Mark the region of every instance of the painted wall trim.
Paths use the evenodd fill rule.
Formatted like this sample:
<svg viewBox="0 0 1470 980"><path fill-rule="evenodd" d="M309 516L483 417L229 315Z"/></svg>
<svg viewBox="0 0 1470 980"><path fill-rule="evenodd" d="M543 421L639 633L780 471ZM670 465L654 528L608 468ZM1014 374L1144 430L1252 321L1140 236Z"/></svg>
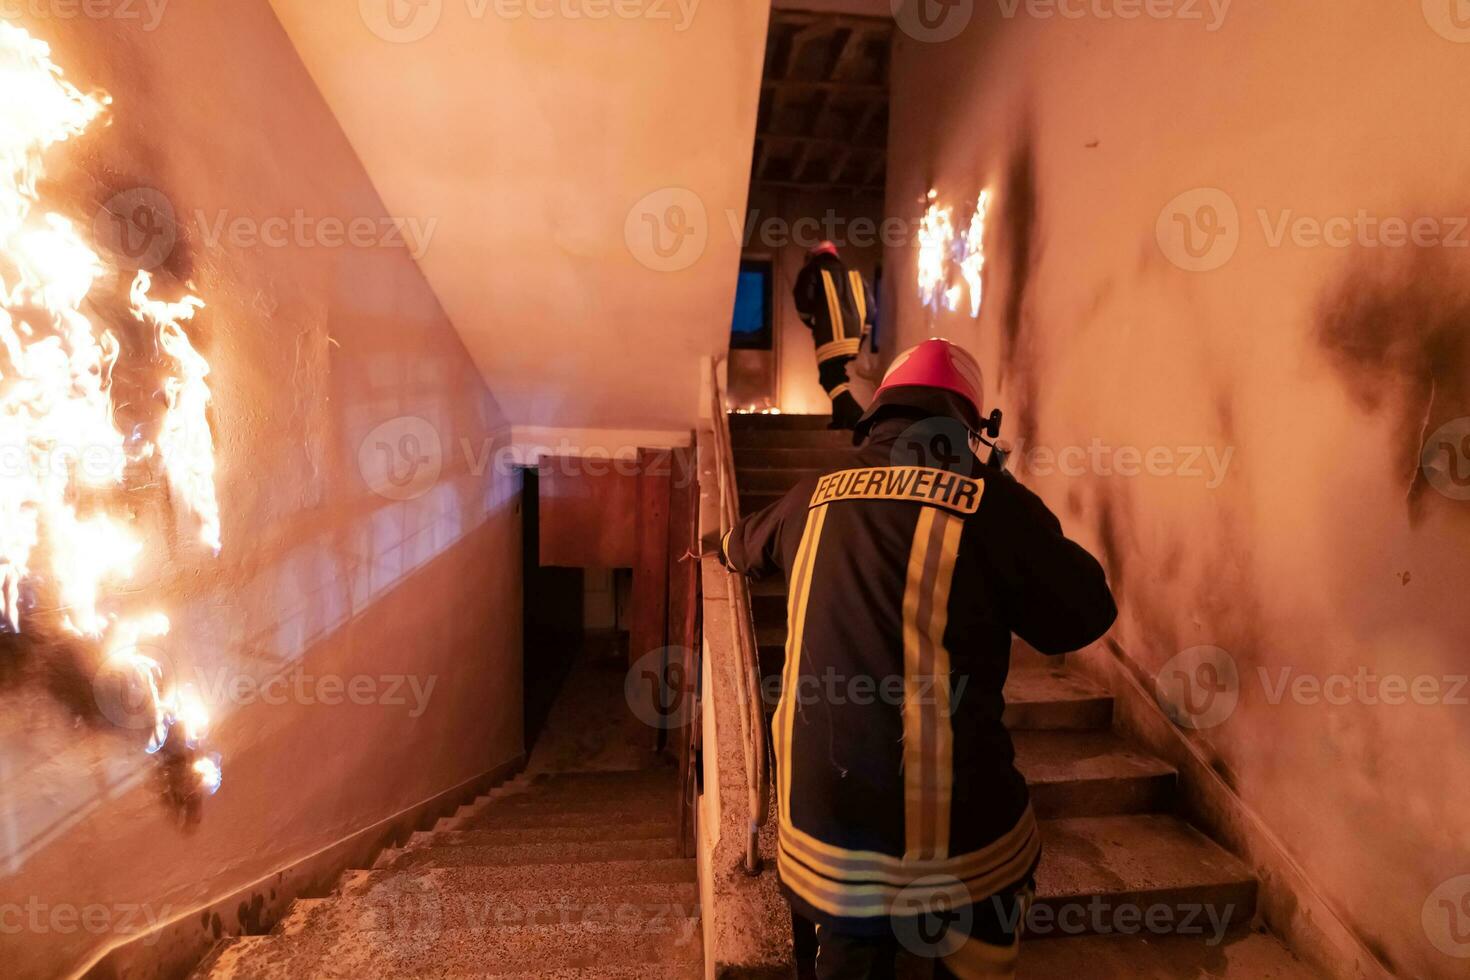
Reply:
<svg viewBox="0 0 1470 980"><path fill-rule="evenodd" d="M72 975L76 977L174 978L187 976L220 939L243 934L264 934L285 915L294 899L326 896L333 889L344 872L357 868L370 868L379 852L407 841L412 832L431 827L433 823L515 775L526 763L522 752L497 766L306 855L214 901L176 916L153 929L105 950Z"/></svg>
<svg viewBox="0 0 1470 980"><path fill-rule="evenodd" d="M1179 797L1190 819L1245 860L1260 878L1258 907L1263 918L1294 953L1340 980L1391 980L1395 973L1373 952L1372 947L1317 888L1280 839L1213 764L1198 735L1182 730L1166 715L1149 689L1153 677L1110 637L1087 653L1067 657L1069 663L1105 685L1115 699L1114 725L1179 769Z"/></svg>
<svg viewBox="0 0 1470 980"><path fill-rule="evenodd" d="M514 456L513 465L526 465L546 456L584 456L594 455L617 459L632 459L639 449L664 449L688 447L693 443L692 430L630 429L612 429L513 425L507 450Z"/></svg>

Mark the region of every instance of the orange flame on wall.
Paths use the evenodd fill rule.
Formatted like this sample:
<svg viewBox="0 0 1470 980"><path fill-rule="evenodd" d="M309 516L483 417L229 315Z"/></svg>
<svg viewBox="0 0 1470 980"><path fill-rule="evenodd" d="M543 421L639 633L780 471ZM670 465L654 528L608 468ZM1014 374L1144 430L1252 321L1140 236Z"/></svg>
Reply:
<svg viewBox="0 0 1470 980"><path fill-rule="evenodd" d="M173 732L192 751L208 733L208 712L191 687L172 687L159 662L139 650L139 643L167 635L171 624L162 612L124 618L109 609L110 589L127 582L145 546L125 509L107 504L130 487L127 474L155 454L162 460L170 487L199 525L198 538L217 553L221 545L213 446L207 418L209 364L195 349L182 326L205 304L193 295L171 303L150 298L151 277L140 272L129 293L134 316L155 328L159 347L172 363L162 385L166 408L155 444L128 440L115 424L111 377L122 350L114 331L92 322L84 308L96 282L116 275L66 217L42 209L37 190L46 150L82 134L111 104L107 95L81 93L52 61L49 45L0 20L0 251L0 554L0 624L18 633L22 627L22 585L56 604L61 629L102 643L108 669L121 675L144 706L142 728L149 730L148 752L157 752ZM200 788L210 793L220 783L217 757L194 761Z"/></svg>

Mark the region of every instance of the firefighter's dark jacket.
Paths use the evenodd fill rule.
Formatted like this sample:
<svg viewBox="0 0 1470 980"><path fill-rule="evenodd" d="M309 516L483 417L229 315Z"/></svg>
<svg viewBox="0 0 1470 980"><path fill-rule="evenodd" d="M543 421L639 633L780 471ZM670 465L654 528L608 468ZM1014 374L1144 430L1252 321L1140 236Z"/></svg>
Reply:
<svg viewBox="0 0 1470 980"><path fill-rule="evenodd" d="M794 300L800 318L812 331L819 365L836 358L850 358L859 355L864 336L876 320L872 293L859 272L848 269L837 256L822 254L809 259L797 277L794 289Z"/></svg>
<svg viewBox="0 0 1470 980"><path fill-rule="evenodd" d="M788 587L788 639L782 693L774 719L781 884L799 911L818 922L875 930L912 903L945 902L949 908L980 900L1029 878L1041 853L1036 824L1001 714L1013 632L1048 655L1079 649L1102 636L1117 613L1102 567L1085 549L1065 537L1058 521L1037 496L967 453L944 468L913 464L901 437L909 421L881 421L846 467L804 480L780 501L738 523L721 545L728 566L756 578L784 571Z"/></svg>

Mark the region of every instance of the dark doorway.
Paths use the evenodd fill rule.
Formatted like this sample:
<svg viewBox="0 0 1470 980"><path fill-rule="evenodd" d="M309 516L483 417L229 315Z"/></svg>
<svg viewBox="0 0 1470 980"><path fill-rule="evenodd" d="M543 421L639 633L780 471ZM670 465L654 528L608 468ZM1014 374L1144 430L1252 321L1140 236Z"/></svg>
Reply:
<svg viewBox="0 0 1470 980"><path fill-rule="evenodd" d="M583 645L584 635L584 572L578 568L543 566L540 562L540 492L538 471L535 467L523 467L523 668L525 745L528 756L545 726L551 707Z"/></svg>

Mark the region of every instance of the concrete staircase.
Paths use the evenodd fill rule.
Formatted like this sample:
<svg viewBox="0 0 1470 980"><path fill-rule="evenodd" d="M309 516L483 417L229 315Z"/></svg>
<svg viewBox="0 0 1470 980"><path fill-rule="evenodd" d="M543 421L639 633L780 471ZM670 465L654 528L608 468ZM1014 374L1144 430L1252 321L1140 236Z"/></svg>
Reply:
<svg viewBox="0 0 1470 980"><path fill-rule="evenodd" d="M1006 721L1014 736L1018 767L1028 779L1043 833L1044 855L1037 877L1037 898L1022 956L1023 977L1203 977L1296 978L1316 975L1268 934L1254 928L1257 880L1246 866L1173 813L1177 773L1170 766L1113 734L1111 695L1037 653L1016 652L1006 690ZM824 416L731 416L733 445L743 512L750 513L772 502L804 476L846 464L851 452L851 433L826 431ZM764 673L776 673L784 657L786 613L783 581L754 583L752 601Z"/></svg>
<svg viewBox="0 0 1470 980"><path fill-rule="evenodd" d="M672 769L523 774L438 822L431 832L416 833L405 846L383 852L371 870L349 871L330 898L298 900L270 935L224 939L194 975L215 980L440 976L592 978L694 978L702 975L702 943L695 861L679 857L675 837L677 785Z"/></svg>

